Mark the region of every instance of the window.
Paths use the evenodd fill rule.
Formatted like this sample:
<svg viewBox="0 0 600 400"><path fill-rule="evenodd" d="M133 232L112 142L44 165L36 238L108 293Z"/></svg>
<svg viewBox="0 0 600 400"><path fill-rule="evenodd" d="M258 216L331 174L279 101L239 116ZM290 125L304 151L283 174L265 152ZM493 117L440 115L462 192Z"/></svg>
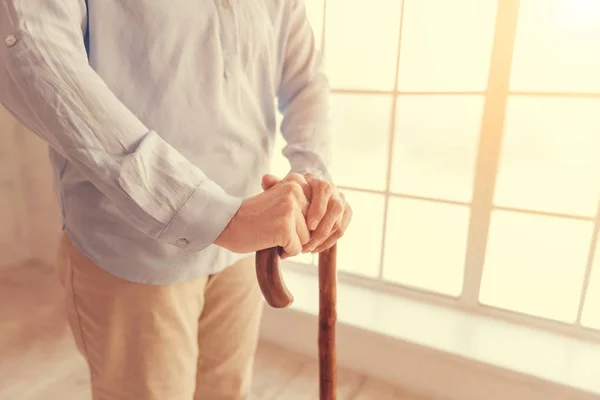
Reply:
<svg viewBox="0 0 600 400"><path fill-rule="evenodd" d="M339 274L389 287L400 287L429 301L452 300L459 307L559 329L575 335L600 329L600 91L600 1L580 0L377 0L373 2L345 2L341 0L306 0L307 13L323 51L332 89L332 128L335 141L333 175L355 209L354 221L339 245ZM286 174L289 166L279 153L274 165L277 173ZM314 262L314 258L303 256L303 262ZM281 137L275 146L284 147Z"/></svg>

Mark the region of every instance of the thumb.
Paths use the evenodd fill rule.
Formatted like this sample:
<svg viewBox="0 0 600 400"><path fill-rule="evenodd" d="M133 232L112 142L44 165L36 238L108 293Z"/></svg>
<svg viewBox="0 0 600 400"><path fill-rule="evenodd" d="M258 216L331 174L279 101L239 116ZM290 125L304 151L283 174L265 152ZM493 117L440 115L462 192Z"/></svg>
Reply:
<svg viewBox="0 0 600 400"><path fill-rule="evenodd" d="M280 179L279 179L273 175L269 174L267 174L263 176L262 181L262 188L263 190L267 190L272 187L280 181Z"/></svg>

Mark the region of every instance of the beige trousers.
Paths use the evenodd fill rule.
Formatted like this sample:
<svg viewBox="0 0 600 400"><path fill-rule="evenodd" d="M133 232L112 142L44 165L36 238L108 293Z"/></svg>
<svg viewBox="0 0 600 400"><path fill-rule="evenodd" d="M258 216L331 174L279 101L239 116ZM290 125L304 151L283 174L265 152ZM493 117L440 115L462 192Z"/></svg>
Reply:
<svg viewBox="0 0 600 400"><path fill-rule="evenodd" d="M94 400L237 400L250 397L253 360L257 344L262 304L252 258L245 259L213 276L173 285L155 286L131 283L107 273L77 251L67 237L63 236L59 252L57 265L59 278L67 294L68 320L78 348L87 361L91 374L92 396Z"/></svg>

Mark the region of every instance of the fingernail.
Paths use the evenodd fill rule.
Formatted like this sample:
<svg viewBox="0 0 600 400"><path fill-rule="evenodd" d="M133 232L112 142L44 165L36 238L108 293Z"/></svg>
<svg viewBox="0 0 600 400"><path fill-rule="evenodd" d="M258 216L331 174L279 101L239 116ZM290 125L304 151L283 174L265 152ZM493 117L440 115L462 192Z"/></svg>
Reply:
<svg viewBox="0 0 600 400"><path fill-rule="evenodd" d="M309 224L308 228L311 230L315 230L317 228L318 222L318 221L314 219L310 221Z"/></svg>

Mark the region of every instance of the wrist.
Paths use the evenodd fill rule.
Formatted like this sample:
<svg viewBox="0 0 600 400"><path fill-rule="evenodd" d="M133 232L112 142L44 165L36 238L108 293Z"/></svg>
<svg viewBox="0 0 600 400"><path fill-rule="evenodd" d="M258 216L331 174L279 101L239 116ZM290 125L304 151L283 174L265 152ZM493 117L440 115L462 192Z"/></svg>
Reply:
<svg viewBox="0 0 600 400"><path fill-rule="evenodd" d="M237 212L236 212L226 225L225 227L216 239L215 238L214 244L218 246L222 247L228 250L232 250L231 247L231 237L232 225L235 218L236 218Z"/></svg>
<svg viewBox="0 0 600 400"><path fill-rule="evenodd" d="M305 177L311 177L333 183L333 179L327 170L318 168L305 168L296 170L292 169L289 173L297 173Z"/></svg>
<svg viewBox="0 0 600 400"><path fill-rule="evenodd" d="M239 207L215 241L214 244L218 246L226 249L235 253L244 253L246 244L240 236L241 229L239 228L240 214L246 203L247 199L243 199Z"/></svg>

